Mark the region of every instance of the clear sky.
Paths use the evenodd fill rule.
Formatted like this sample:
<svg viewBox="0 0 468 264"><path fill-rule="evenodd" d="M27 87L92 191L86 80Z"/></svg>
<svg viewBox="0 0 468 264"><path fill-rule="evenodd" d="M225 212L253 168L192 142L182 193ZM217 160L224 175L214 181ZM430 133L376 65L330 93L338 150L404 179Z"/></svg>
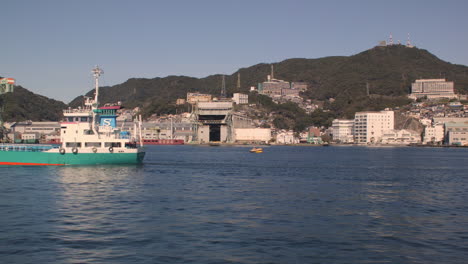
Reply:
<svg viewBox="0 0 468 264"><path fill-rule="evenodd" d="M18 84L36 93L67 102L92 89L91 69L98 64L106 71L101 80L101 85L108 86L118 84L134 77L154 78L170 75L182 75L201 77L219 73L231 74L241 68L264 62L269 63L291 58L316 58L340 55L352 55L373 47L381 40L386 40L391 32L396 43L399 39L405 44L409 32L413 44L429 51L444 60L458 64L468 65L468 1L464 0L391 0L343 0L339 1L259 0L186 0L160 1L78 0L1 0L0 76L16 78Z"/></svg>

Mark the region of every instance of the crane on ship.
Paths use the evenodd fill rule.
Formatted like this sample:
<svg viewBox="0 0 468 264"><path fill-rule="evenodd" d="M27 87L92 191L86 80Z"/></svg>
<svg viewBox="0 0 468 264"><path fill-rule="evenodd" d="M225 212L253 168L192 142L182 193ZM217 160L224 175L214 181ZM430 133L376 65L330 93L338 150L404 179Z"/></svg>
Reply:
<svg viewBox="0 0 468 264"><path fill-rule="evenodd" d="M0 76L0 95L7 94L5 93L13 92L14 89L15 79L11 78L1 78ZM1 115L3 113L4 109L3 105L0 105L0 141L4 141L5 136L7 135L7 131L4 125L3 119Z"/></svg>

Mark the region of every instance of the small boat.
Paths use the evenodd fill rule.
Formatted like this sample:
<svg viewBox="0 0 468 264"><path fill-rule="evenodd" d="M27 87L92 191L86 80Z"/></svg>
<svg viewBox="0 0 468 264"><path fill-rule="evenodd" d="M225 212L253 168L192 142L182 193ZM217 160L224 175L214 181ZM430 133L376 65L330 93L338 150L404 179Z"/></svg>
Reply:
<svg viewBox="0 0 468 264"><path fill-rule="evenodd" d="M250 152L253 153L263 153L263 148L259 148L255 147L251 149Z"/></svg>

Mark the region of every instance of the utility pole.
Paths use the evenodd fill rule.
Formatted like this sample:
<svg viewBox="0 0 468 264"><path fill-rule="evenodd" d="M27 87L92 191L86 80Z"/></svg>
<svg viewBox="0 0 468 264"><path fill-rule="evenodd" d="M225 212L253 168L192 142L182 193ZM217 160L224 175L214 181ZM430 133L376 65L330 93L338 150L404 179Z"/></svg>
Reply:
<svg viewBox="0 0 468 264"><path fill-rule="evenodd" d="M274 66L275 65L271 64L271 79L274 79Z"/></svg>
<svg viewBox="0 0 468 264"><path fill-rule="evenodd" d="M225 79L225 75L222 75L222 81L221 94L221 98L226 98L226 90Z"/></svg>
<svg viewBox="0 0 468 264"><path fill-rule="evenodd" d="M369 87L369 83L367 80L366 85L366 92L368 98L370 94Z"/></svg>

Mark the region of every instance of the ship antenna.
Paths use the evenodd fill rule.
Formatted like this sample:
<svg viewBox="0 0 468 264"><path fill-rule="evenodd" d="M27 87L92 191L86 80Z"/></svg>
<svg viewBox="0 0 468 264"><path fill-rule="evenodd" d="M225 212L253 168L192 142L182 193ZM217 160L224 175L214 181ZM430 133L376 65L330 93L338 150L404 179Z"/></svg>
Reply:
<svg viewBox="0 0 468 264"><path fill-rule="evenodd" d="M98 106L99 87L99 77L105 72L97 66L92 71L95 81L95 99L94 101L96 109Z"/></svg>

